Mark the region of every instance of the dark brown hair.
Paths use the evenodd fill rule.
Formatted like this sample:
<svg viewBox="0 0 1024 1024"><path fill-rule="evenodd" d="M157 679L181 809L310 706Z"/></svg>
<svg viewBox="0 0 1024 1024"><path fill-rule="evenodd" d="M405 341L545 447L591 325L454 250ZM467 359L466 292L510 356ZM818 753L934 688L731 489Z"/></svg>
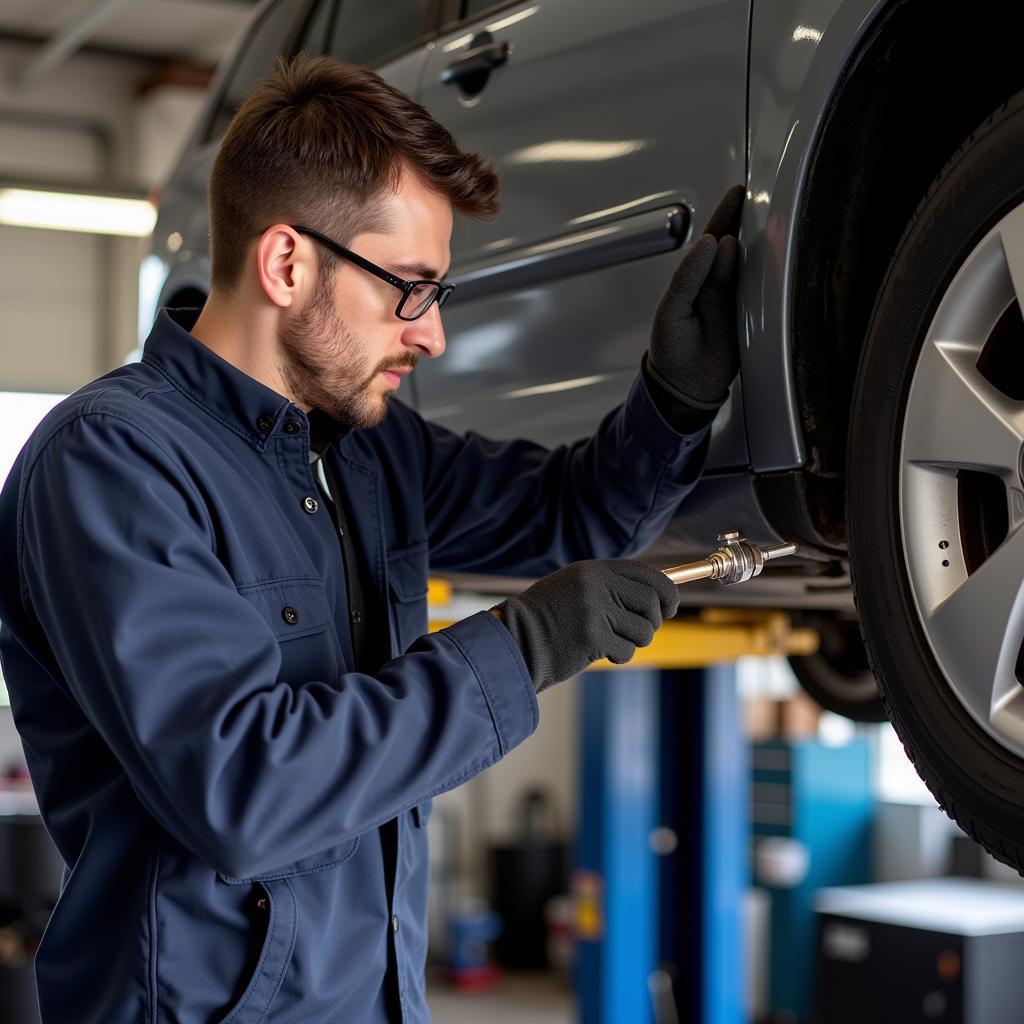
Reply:
<svg viewBox="0 0 1024 1024"><path fill-rule="evenodd" d="M498 177L492 167L480 155L461 152L450 133L423 108L371 70L326 57L311 58L302 53L289 62L279 59L273 76L259 83L231 122L213 166L209 192L210 236L213 285L229 292L237 284L250 243L276 222L307 224L345 243L363 231L380 229L382 200L397 189L404 167L413 170L427 187L448 198L458 212L481 219L498 213ZM333 265L337 259L321 250L321 268Z"/></svg>

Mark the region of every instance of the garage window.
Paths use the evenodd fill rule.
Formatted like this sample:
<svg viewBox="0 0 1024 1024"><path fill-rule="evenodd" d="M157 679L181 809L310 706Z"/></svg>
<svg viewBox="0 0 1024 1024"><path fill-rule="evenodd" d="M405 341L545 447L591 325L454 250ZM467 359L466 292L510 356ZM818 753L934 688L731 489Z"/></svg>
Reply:
<svg viewBox="0 0 1024 1024"><path fill-rule="evenodd" d="M349 62L369 66L377 65L409 48L427 29L427 0L389 0L385 4L379 0L341 0L337 13L329 49L332 55Z"/></svg>

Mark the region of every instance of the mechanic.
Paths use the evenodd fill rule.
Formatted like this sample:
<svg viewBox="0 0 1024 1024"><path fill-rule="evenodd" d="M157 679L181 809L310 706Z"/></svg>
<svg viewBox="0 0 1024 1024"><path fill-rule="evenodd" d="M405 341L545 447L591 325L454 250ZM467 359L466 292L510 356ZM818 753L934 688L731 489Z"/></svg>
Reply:
<svg viewBox="0 0 1024 1024"><path fill-rule="evenodd" d="M427 1022L424 990L428 869L425 825L432 797L472 778L526 738L539 722L536 693L604 658L624 664L678 608L675 587L655 568L628 558L656 538L700 477L712 421L739 367L734 302L742 187L731 189L674 274L655 316L648 354L628 395L587 440L555 449L451 434L393 399L402 377L446 347L441 315L454 214L494 216L499 182L483 158L466 152L418 105L367 69L304 56L280 65L239 110L224 139L209 183L212 289L204 310L161 310L138 363L114 369L56 406L25 445L0 499L1 659L43 821L66 863L60 897L35 958L42 1024ZM426 636L427 559L434 569L540 578L522 594Z"/></svg>

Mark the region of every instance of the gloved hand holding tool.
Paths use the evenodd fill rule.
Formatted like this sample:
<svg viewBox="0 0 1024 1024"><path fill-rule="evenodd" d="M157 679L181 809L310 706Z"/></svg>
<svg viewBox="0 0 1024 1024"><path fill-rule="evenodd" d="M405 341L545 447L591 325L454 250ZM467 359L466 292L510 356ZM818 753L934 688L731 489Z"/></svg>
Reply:
<svg viewBox="0 0 1024 1024"><path fill-rule="evenodd" d="M719 408L728 396L730 385L739 370L739 347L736 320L736 285L739 257L738 232L745 192L743 185L734 186L725 194L705 227L676 269L656 309L645 369L657 384L686 409L710 412Z"/></svg>
<svg viewBox="0 0 1024 1024"><path fill-rule="evenodd" d="M663 620L675 616L679 603L676 585L703 579L717 579L726 585L744 582L760 574L766 561L795 553L798 545L790 543L763 548L744 540L738 531L718 535L723 545L704 560L662 570L636 560L589 560L577 562L546 576L521 593L490 610L503 621L522 652L537 692L579 673L594 662L606 658L616 664L624 664L633 658L636 648L648 646Z"/></svg>
<svg viewBox="0 0 1024 1024"><path fill-rule="evenodd" d="M619 665L631 660L637 646L648 646L663 619L674 617L680 601L675 586L661 570L640 561L618 559L577 561L540 579L518 596L509 598L495 609L521 650L537 692L580 673L592 663L605 658Z"/></svg>

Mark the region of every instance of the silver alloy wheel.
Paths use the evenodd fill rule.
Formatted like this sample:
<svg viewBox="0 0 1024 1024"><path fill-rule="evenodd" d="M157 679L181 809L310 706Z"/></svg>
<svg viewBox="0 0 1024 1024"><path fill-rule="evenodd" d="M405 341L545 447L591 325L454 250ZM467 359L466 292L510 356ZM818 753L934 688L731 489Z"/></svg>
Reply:
<svg viewBox="0 0 1024 1024"><path fill-rule="evenodd" d="M978 368L979 359L996 327L1017 299L1024 309L1024 204L1003 218L972 251L944 294L919 354L906 406L900 456L901 532L909 579L917 611L932 652L953 693L983 729L1012 754L1024 758L1024 686L1017 679L1024 634L1024 483L1020 472L1024 442L1024 402L1009 397ZM1007 502L1005 539L981 561L967 556L971 538L965 535L959 493L964 469L1002 482Z"/></svg>

